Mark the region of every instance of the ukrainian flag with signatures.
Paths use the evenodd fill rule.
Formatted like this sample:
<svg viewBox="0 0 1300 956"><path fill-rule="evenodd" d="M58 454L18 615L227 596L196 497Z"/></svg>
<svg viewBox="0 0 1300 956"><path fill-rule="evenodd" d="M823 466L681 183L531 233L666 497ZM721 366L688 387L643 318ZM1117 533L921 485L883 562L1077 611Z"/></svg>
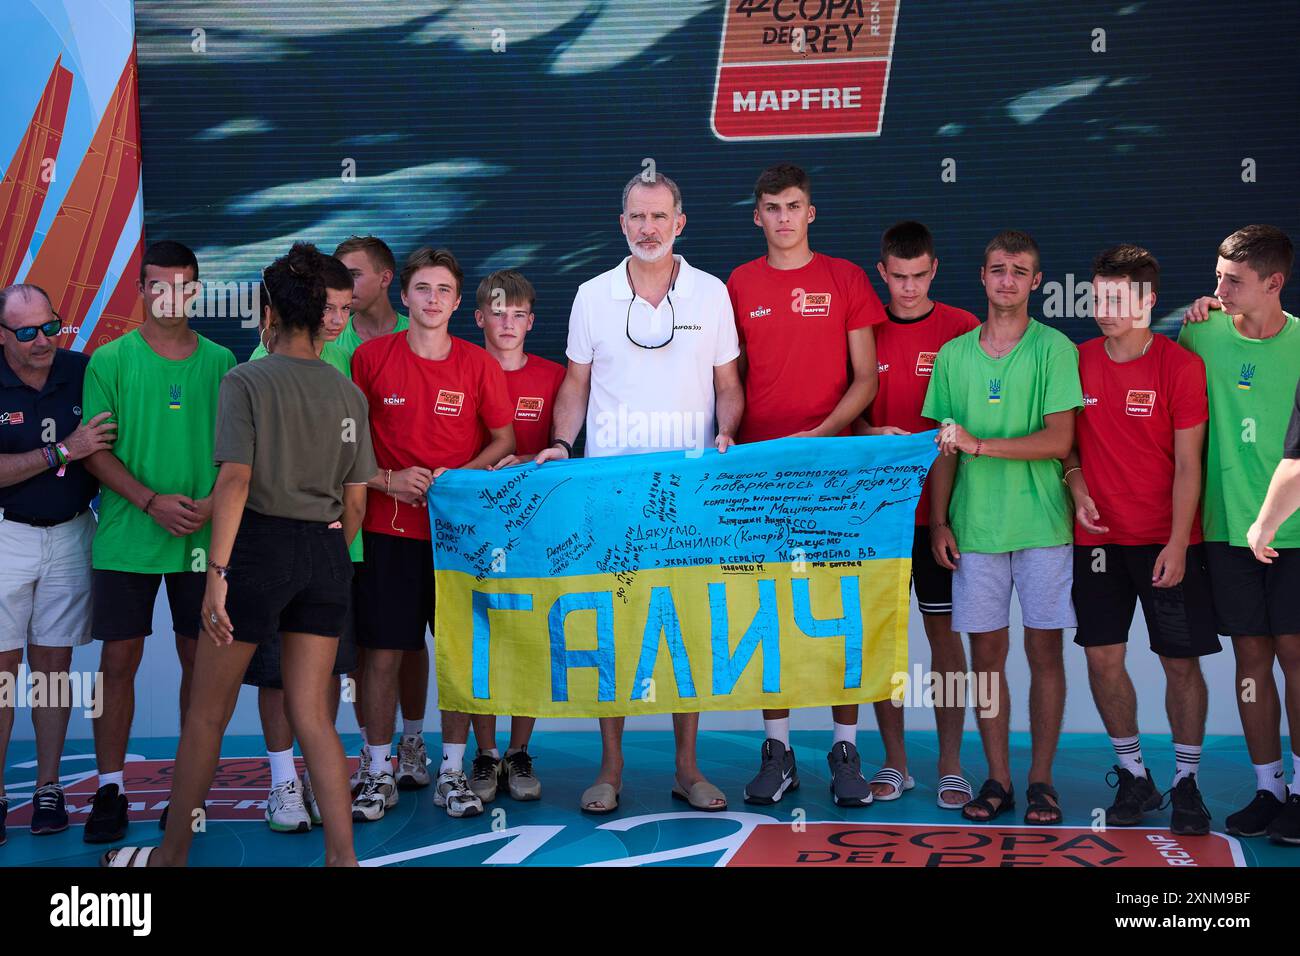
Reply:
<svg viewBox="0 0 1300 956"><path fill-rule="evenodd" d="M701 453L664 453L522 465L497 472L452 470L437 478L429 496L436 584L435 642L440 707L469 713L576 717L872 703L890 697L895 673L906 672L910 564L916 504L935 453L932 431L909 436L784 439Z"/></svg>

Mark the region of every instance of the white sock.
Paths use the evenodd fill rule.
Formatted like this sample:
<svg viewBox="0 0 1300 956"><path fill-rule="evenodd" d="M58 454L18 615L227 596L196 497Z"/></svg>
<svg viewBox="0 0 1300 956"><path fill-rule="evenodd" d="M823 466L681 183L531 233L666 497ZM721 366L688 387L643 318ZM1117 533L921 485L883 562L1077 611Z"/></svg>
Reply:
<svg viewBox="0 0 1300 956"><path fill-rule="evenodd" d="M294 760L294 752L292 746L286 750L274 752L268 750L267 754L269 758L272 781L271 785L272 789L297 779L297 775Z"/></svg>
<svg viewBox="0 0 1300 956"><path fill-rule="evenodd" d="M1183 777L1194 776L1198 771L1202 749L1201 745L1182 744L1175 741L1174 745L1176 762L1176 772L1172 783L1176 786Z"/></svg>
<svg viewBox="0 0 1300 956"><path fill-rule="evenodd" d="M857 724L842 724L834 721L833 726L833 741L832 746L837 743L844 742L852 744L856 747Z"/></svg>
<svg viewBox="0 0 1300 956"><path fill-rule="evenodd" d="M776 719L764 719L763 723L766 738L779 741L790 750L789 717Z"/></svg>
<svg viewBox="0 0 1300 956"><path fill-rule="evenodd" d="M369 755L369 770L374 773L391 772L391 744L371 745L367 743L366 749Z"/></svg>
<svg viewBox="0 0 1300 956"><path fill-rule="evenodd" d="M1146 777L1146 768L1143 762L1138 734L1133 736L1120 738L1110 737L1110 741L1121 767L1129 771L1136 777Z"/></svg>
<svg viewBox="0 0 1300 956"><path fill-rule="evenodd" d="M110 784L116 784L119 790L119 794L123 795L126 793L124 785L124 770L111 773L100 773L98 776L100 787L106 786Z"/></svg>
<svg viewBox="0 0 1300 956"><path fill-rule="evenodd" d="M423 719L413 720L403 717L403 726L402 733L404 737L416 737L422 734L423 730Z"/></svg>
<svg viewBox="0 0 1300 956"><path fill-rule="evenodd" d="M512 748L508 748L506 752L507 757L519 752L526 750L526 746L524 747ZM1298 776L1296 780L1300 780L1300 776ZM1296 760L1300 760L1299 756Z"/></svg>
<svg viewBox="0 0 1300 956"><path fill-rule="evenodd" d="M439 768L439 773L459 771L463 769L464 754L466 749L466 743L444 743L442 761Z"/></svg>
<svg viewBox="0 0 1300 956"><path fill-rule="evenodd" d="M1257 789L1269 792L1282 801L1287 800L1287 790L1285 785L1282 759L1267 764L1252 764L1257 780Z"/></svg>
<svg viewBox="0 0 1300 956"><path fill-rule="evenodd" d="M495 760L501 760L498 748L494 747L486 750L479 749L479 753L489 755Z"/></svg>

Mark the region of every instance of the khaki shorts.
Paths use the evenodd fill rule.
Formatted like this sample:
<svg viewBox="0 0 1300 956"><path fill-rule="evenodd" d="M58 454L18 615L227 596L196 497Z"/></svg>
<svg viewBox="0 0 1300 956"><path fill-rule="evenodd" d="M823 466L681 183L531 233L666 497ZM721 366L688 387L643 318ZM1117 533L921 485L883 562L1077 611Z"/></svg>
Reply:
<svg viewBox="0 0 1300 956"><path fill-rule="evenodd" d="M76 518L50 528L40 528L0 518L0 652L17 650L29 644L46 647L76 647L90 641L91 584L91 545L95 528L94 516L88 511Z"/></svg>

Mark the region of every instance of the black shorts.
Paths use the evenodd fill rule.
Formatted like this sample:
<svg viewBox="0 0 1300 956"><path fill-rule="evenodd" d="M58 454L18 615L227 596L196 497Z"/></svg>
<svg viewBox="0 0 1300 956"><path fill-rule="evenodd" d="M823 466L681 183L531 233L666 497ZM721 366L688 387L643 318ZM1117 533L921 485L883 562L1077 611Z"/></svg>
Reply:
<svg viewBox="0 0 1300 956"><path fill-rule="evenodd" d="M1222 648L1214 627L1214 609L1209 587L1204 545L1198 544L1187 547L1185 573L1181 583L1171 588L1154 588L1151 583L1155 564L1163 545L1127 545L1075 545L1072 595L1078 623L1075 643L1086 648L1127 643L1136 603L1140 600L1153 652L1166 658L1195 658L1219 652Z"/></svg>
<svg viewBox="0 0 1300 956"><path fill-rule="evenodd" d="M283 689L281 666L281 636L277 634L271 639L257 646L241 683L260 688ZM333 673L336 677L351 673L356 669L358 656L357 652L355 622L356 616L356 589L357 579L354 575L352 590L352 598L343 633L339 639Z"/></svg>
<svg viewBox="0 0 1300 956"><path fill-rule="evenodd" d="M282 632L297 632L337 638L343 634L350 609L353 569L341 527L331 527L327 524L265 515L245 509L231 553L226 607L235 640L259 645L269 641Z"/></svg>
<svg viewBox="0 0 1300 956"><path fill-rule="evenodd" d="M357 609L357 645L362 648L410 651L424 649L426 629L432 629L434 620L434 585L431 541L364 531L364 561L358 566Z"/></svg>
<svg viewBox="0 0 1300 956"><path fill-rule="evenodd" d="M920 612L928 616L952 615L952 572L938 564L932 553L930 527L918 524L915 528L912 555L912 577Z"/></svg>
<svg viewBox="0 0 1300 956"><path fill-rule="evenodd" d="M196 639L201 629L201 611L206 584L205 572L142 573L95 569L92 574L92 637L102 641L114 641L138 638L151 634L155 602L160 582L165 580L174 633Z"/></svg>
<svg viewBox="0 0 1300 956"><path fill-rule="evenodd" d="M1275 636L1300 633L1300 548L1278 549L1272 564L1263 564L1256 559L1249 548L1232 546L1224 542L1207 542L1206 547L1219 633L1226 636Z"/></svg>

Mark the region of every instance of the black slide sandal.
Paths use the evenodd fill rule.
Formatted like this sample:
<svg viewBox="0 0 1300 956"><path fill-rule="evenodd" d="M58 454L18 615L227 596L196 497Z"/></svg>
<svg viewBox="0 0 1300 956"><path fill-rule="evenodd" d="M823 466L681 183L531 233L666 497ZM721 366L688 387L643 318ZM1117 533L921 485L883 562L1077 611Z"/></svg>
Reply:
<svg viewBox="0 0 1300 956"><path fill-rule="evenodd" d="M1028 825L1056 825L1062 823L1062 812L1059 806L1059 796L1057 792L1050 784L1040 782L1029 784L1026 792L1028 801L1024 822ZM1033 812L1047 812L1053 814L1053 819L1032 820L1028 815ZM1048 802L1046 798L1058 801L1056 806Z"/></svg>
<svg viewBox="0 0 1300 956"><path fill-rule="evenodd" d="M1003 813L1014 809L1014 790L1006 790L996 780L988 779L982 785L978 795L962 808L962 814L965 819L978 823L991 822ZM985 817L971 816L967 810L972 807L984 810L989 815ZM996 809L989 800L999 800Z"/></svg>

